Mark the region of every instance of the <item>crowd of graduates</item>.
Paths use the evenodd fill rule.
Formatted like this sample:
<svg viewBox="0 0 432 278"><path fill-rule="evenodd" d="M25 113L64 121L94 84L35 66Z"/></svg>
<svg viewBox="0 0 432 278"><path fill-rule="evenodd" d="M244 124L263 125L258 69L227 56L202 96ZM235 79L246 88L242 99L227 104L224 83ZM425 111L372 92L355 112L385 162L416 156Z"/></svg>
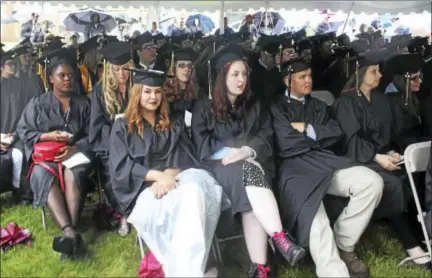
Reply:
<svg viewBox="0 0 432 278"><path fill-rule="evenodd" d="M208 257L221 211L230 210L234 220L241 223L251 264L248 277L265 277L276 274L272 252L267 252L269 244L291 265L297 264L309 252L315 264L317 277L369 277L368 267L355 253L357 242L371 221L383 220L388 223L414 263L431 269L431 262L423 250L412 195L403 165L403 151L411 144L430 140L432 131L431 45L427 37L395 36L386 42L380 32L359 34L354 42L344 34L337 37L332 32L310 37L303 31L268 36L262 33L256 41L248 32L206 36L199 32L168 37L160 33L145 32L127 41L120 41L114 36L95 35L79 45L73 37L66 47L62 37L52 36L36 47L27 38L10 50L1 52L1 192L12 190L19 201L48 207L62 234L53 238L53 250L61 254L61 259L77 259L85 255L88 249L77 227L87 191L93 186L88 176L97 170L108 205L121 215L117 229L119 236L126 236L133 225L162 266L167 277L202 276L214 267ZM63 142L54 160L40 164L33 160L34 147L41 142ZM429 173L416 176L425 211L432 209L432 186ZM60 174L55 173L58 162L63 162Z"/></svg>

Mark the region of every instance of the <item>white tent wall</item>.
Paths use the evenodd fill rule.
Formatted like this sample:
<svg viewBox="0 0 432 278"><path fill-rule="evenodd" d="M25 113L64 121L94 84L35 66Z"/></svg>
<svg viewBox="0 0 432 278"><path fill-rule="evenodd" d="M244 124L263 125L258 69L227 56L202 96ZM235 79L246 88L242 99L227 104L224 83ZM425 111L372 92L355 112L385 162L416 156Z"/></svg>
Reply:
<svg viewBox="0 0 432 278"><path fill-rule="evenodd" d="M360 13L389 13L393 14L402 13L404 14L413 12L418 13L425 11L431 11L431 1L297 1L268 0L268 7L276 10L283 9L298 9L317 10L329 9L333 11L340 11L348 12L354 2L353 12ZM53 5L71 6L82 7L81 6L107 8L107 7L140 8L161 7L179 10L183 9L189 11L206 11L215 12L220 10L221 1L202 1L198 0L186 1L165 1L120 1L116 2L112 1L28 1L19 1L22 3L38 2L39 4L46 3ZM236 1L224 0L224 7L225 11L230 10L244 10L253 9L255 10L264 9L266 5L264 0L260 1Z"/></svg>

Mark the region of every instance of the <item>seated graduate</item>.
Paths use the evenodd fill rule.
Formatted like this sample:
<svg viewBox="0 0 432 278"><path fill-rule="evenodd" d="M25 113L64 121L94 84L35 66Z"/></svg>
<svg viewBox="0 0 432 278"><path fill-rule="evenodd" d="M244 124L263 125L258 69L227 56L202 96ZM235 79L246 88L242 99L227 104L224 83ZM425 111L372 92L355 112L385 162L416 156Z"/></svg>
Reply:
<svg viewBox="0 0 432 278"><path fill-rule="evenodd" d="M401 155L392 148L395 139L392 111L387 97L376 89L382 77L379 64L387 55L381 51L371 51L363 53L356 57L357 63L355 72L350 78L340 96L333 105L333 115L338 121L345 134L339 154L346 156L364 165L378 173L384 179L384 189L382 199L374 215L375 219L388 218L392 227L407 253L413 258L425 255L414 235L405 212L411 194L409 186L404 183L405 175L398 163L401 159ZM414 259L415 263L428 267L430 263L426 257Z"/></svg>
<svg viewBox="0 0 432 278"><path fill-rule="evenodd" d="M111 181L108 164L109 154L109 140L112 125L117 115L124 113L129 101L129 95L131 83L130 69L135 67L132 61L131 52L137 48L128 43L122 42L114 42L100 50L106 61L105 66L106 70L103 75L101 81L95 86L91 95L91 106L89 136L89 142L93 151L96 155L101 163L101 179L106 195L111 206L118 210L117 203L112 191ZM119 235L125 236L131 232L125 216L120 220L120 225L117 231Z"/></svg>
<svg viewBox="0 0 432 278"><path fill-rule="evenodd" d="M337 156L328 149L339 141L343 134L337 122L332 119L326 103L310 96L312 89L312 73L310 64L301 58L285 62L281 67L287 89L284 96L280 96L271 108L276 145L276 154L281 158L278 179L279 202L284 226L295 235L299 244L309 249L316 266L317 277L365 277L369 275L367 266L355 255L355 246L366 228L381 198L383 187L383 179L373 171L363 166L358 166L348 158ZM350 198L349 202L337 219L332 230L322 201L326 194Z"/></svg>
<svg viewBox="0 0 432 278"><path fill-rule="evenodd" d="M283 230L275 197L271 188L274 168L272 153L272 146L273 134L270 115L260 102L252 100L252 94L248 86L249 72L247 62L242 59L244 54L241 48L233 43L218 51L210 60L211 67L217 72L214 89L212 90L213 100L199 100L195 105L192 115L192 137L198 150L199 157L203 163L209 166L230 200L233 215L241 215L244 234L252 265L249 271L249 277L267 277L269 270L267 256L267 239L269 235L276 248L289 263L295 264L305 256L305 250L295 245Z"/></svg>
<svg viewBox="0 0 432 278"><path fill-rule="evenodd" d="M113 190L122 214L129 215L128 222L132 224L161 264L167 277L202 277L221 209L222 189L207 171L197 168L200 164L196 158L195 151L186 129L183 117L169 116L168 105L162 86L165 77L163 72L149 70L135 71L134 82L129 103L124 115L116 120L113 125L110 140L109 164Z"/></svg>
<svg viewBox="0 0 432 278"><path fill-rule="evenodd" d="M1 167L6 171L6 164L10 162L12 165L12 172L7 175L13 174L13 178L11 181L13 187L6 186L6 182L2 181L2 189L5 186L9 190L1 189L2 192L8 191L12 188L14 193L18 193L21 186L21 177L23 162L23 148L18 144L19 138L18 134L16 132L16 126L21 116L22 111L27 103L20 99L21 87L18 79L14 76L16 69L14 58L16 54L14 51L9 51L1 54L1 75L0 83L1 91L0 98L1 96L0 125L0 132L1 136L0 140L2 161L5 161L5 168Z"/></svg>
<svg viewBox="0 0 432 278"><path fill-rule="evenodd" d="M34 164L29 173L30 177L30 185L34 195L34 206L48 206L57 224L63 231L63 235L55 237L53 241L53 250L62 253L61 259L68 258L73 258L84 253L86 249L81 235L75 230L83 204L87 177L91 170L91 162L80 159L72 165L72 162L59 173L60 187L57 181L57 177L53 174L57 172L58 162L65 163L69 158L83 155L88 157L90 149L88 142L88 133L90 114L90 105L88 97L75 95L71 90L73 83L73 70L71 66L69 52L65 49L60 49L40 59L47 60L48 67L46 70L49 81L52 85L52 90L44 94L34 97L27 105L17 126L17 131L25 146L25 154L27 161L33 162L32 153L35 145L41 142L61 142L65 144L55 158L55 162L45 162L41 164ZM62 177L64 177L64 184L62 184Z"/></svg>
<svg viewBox="0 0 432 278"><path fill-rule="evenodd" d="M103 71L101 64L102 64L102 55L100 51L101 47L100 38L97 36L95 36L86 41L79 45L78 49L81 62L78 67L81 78L81 85L83 90L83 94L86 95L93 93L93 87L101 80Z"/></svg>
<svg viewBox="0 0 432 278"><path fill-rule="evenodd" d="M423 65L423 57L419 54L400 54L393 57L387 62L385 67L392 77L392 82L386 89L385 93L389 100L391 106L396 137L395 141L397 145L395 147L399 153L403 153L407 146L414 143L430 140L430 137L426 138L424 135L424 129L423 124L425 121L420 117L419 101L416 95L420 90L422 79L421 69Z"/></svg>
<svg viewBox="0 0 432 278"><path fill-rule="evenodd" d="M204 97L200 92L199 87L196 83L194 72L194 62L196 58L196 54L192 49L187 48L183 49L174 50L171 57L172 61L169 69L168 76L164 84L164 88L170 107L170 113L180 113L184 115L186 110L192 113L192 108L195 101Z"/></svg>
<svg viewBox="0 0 432 278"><path fill-rule="evenodd" d="M17 62L16 76L20 81L23 88L22 91L23 97L29 101L31 97L45 92L45 89L42 80L34 71L31 64L31 52L30 54L31 49L26 46L19 46L13 51L15 51Z"/></svg>

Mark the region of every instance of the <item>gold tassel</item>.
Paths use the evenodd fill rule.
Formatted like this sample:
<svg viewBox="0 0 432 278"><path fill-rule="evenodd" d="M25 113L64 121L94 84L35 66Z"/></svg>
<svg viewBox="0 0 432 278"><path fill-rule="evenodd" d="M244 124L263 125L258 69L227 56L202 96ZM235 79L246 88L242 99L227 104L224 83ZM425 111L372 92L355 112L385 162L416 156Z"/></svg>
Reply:
<svg viewBox="0 0 432 278"><path fill-rule="evenodd" d="M38 64L38 75L41 76L42 76L42 65ZM38 54L38 58L39 60L42 56L42 52L41 48L38 48L38 52L37 56Z"/></svg>
<svg viewBox="0 0 432 278"><path fill-rule="evenodd" d="M291 77L293 70L291 66L289 66L288 71L288 84L287 88L288 94L288 98L287 102L290 103L291 103L290 97L291 83Z"/></svg>
<svg viewBox="0 0 432 278"><path fill-rule="evenodd" d="M359 63L357 59L356 64L356 69L355 73L356 77L355 76L356 80L356 89L358 96L361 96L359 88Z"/></svg>
<svg viewBox="0 0 432 278"><path fill-rule="evenodd" d="M211 69L210 60L207 61L208 67L208 84L209 92L208 96L211 101L212 97L212 82Z"/></svg>
<svg viewBox="0 0 432 278"><path fill-rule="evenodd" d="M407 107L409 100L409 92L410 78L410 74L407 72L405 76L405 104Z"/></svg>
<svg viewBox="0 0 432 278"><path fill-rule="evenodd" d="M104 86L102 87L106 88L107 84L107 70L106 72L107 68L106 59L104 59L103 64L103 84Z"/></svg>
<svg viewBox="0 0 432 278"><path fill-rule="evenodd" d="M213 54L217 53L216 52L216 41L214 41L213 44Z"/></svg>
<svg viewBox="0 0 432 278"><path fill-rule="evenodd" d="M171 57L171 61L170 65L167 76L172 78L175 77L174 68L175 60L175 56L174 52L172 52Z"/></svg>
<svg viewBox="0 0 432 278"><path fill-rule="evenodd" d="M129 77L129 92L128 90L129 95L130 95L133 84L132 78L133 80L133 75L132 73L134 72L130 72Z"/></svg>
<svg viewBox="0 0 432 278"><path fill-rule="evenodd" d="M346 77L348 80L349 76L349 60L350 56L348 52L346 55Z"/></svg>
<svg viewBox="0 0 432 278"><path fill-rule="evenodd" d="M49 62L47 58L45 58L44 61L44 74L43 83L45 88L45 92L48 92L47 76L47 63Z"/></svg>

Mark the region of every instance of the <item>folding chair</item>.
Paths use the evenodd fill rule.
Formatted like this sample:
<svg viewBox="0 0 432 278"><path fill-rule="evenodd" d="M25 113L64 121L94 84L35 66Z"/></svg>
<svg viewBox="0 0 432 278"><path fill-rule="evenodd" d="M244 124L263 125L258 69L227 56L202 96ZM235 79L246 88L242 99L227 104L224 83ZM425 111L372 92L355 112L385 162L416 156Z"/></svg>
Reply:
<svg viewBox="0 0 432 278"><path fill-rule="evenodd" d="M213 240L212 245L212 250L214 258L219 265L223 267L223 263L222 254L220 248L220 244L225 243L232 240L239 239L243 237L243 232L241 226L236 223L234 217L233 219L232 213L230 209L221 212L219 220Z"/></svg>
<svg viewBox="0 0 432 278"><path fill-rule="evenodd" d="M328 105L326 106L331 106L334 102L335 99L332 93L324 90L325 91L313 91L311 92L311 96L315 98L325 102Z"/></svg>
<svg viewBox="0 0 432 278"><path fill-rule="evenodd" d="M418 221L421 223L422 231L426 241L427 251L428 249L427 255L412 258L410 257L406 258L399 263L399 265L402 265L409 261L419 258L427 256L432 260L432 253L431 242L429 236L427 232L425 223L424 218L425 213L422 210L420 201L418 196L417 191L413 177L413 173L426 171L430 157L431 141L408 145L404 153L405 166L409 179L411 188L413 193L417 211L418 213Z"/></svg>

